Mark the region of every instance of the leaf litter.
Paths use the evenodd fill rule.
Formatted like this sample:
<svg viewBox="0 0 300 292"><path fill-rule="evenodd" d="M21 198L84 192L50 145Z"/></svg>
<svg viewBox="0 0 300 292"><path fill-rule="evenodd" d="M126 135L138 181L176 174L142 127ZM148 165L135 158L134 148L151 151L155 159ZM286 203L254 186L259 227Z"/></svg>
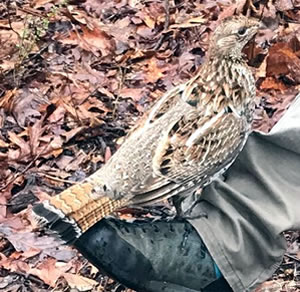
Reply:
<svg viewBox="0 0 300 292"><path fill-rule="evenodd" d="M31 207L36 201L48 198L89 175L104 164L116 150L127 132L154 101L169 89L193 76L203 62L208 46L209 36L217 24L216 20L233 14L235 10L248 11L254 16L261 17L265 27L245 50L249 63L256 75L257 85L257 95L254 128L266 132L272 128L284 113L300 90L300 0L264 1L260 0L226 1L181 0L141 1L137 0L121 1L84 0L79 2L61 0L23 0L19 1L3 1L0 5L0 167L0 289L7 291L58 291L75 288L80 291L122 291L127 289L105 276L74 250L46 234L38 234L30 213ZM299 291L299 232L290 231L285 234L288 244L288 250L283 263L273 277L259 287L256 291Z"/></svg>

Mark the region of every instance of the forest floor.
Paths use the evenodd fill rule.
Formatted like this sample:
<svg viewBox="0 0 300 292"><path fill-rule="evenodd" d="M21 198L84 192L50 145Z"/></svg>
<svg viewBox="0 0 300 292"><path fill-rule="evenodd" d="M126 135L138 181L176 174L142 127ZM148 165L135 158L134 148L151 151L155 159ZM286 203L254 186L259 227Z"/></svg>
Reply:
<svg viewBox="0 0 300 292"><path fill-rule="evenodd" d="M0 291L122 291L126 288L105 276L70 247L62 245L50 236L38 232L30 214L33 204L46 199L87 176L103 165L115 151L128 130L153 102L174 86L191 78L203 62L208 46L209 36L216 26L218 18L223 18L236 12L249 12L253 17L261 18L266 26L246 48L245 53L257 81L257 95L254 128L267 133L284 113L300 90L300 0L265 1L260 0L235 2L230 0L169 0L84 0L80 1L64 0L5 0L0 2L0 238ZM281 266L272 277L256 291L300 291L300 232L290 231L285 233L288 244L288 249Z"/></svg>

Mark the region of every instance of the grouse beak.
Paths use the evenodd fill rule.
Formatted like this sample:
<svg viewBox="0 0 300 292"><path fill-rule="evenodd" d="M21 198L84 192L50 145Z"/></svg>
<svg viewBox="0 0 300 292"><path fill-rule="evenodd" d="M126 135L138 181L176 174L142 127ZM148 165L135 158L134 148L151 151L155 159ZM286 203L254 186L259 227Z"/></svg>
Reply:
<svg viewBox="0 0 300 292"><path fill-rule="evenodd" d="M266 24L262 21L259 21L259 28L257 29L262 30L263 30L268 28Z"/></svg>
<svg viewBox="0 0 300 292"><path fill-rule="evenodd" d="M252 18L248 21L250 22L251 38L254 36L255 36L259 29L261 29L262 23L262 22L256 19Z"/></svg>

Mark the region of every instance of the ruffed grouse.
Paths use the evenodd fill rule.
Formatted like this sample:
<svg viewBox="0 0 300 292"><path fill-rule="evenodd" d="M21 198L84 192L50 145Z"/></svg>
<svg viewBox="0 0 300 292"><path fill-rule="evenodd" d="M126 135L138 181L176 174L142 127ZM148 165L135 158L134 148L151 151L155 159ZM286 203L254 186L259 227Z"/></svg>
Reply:
<svg viewBox="0 0 300 292"><path fill-rule="evenodd" d="M254 108L255 84L252 74L242 57L242 49L258 30L259 22L241 15L229 17L223 20L212 35L207 58L195 77L165 94L149 111L136 127L131 131L123 144L104 166L82 182L71 187L49 200L35 206L33 210L41 225L45 225L67 242L72 242L103 217L122 207L140 204L146 205L177 195L186 195L210 183L212 179L226 170L234 160L243 147L250 131Z"/></svg>

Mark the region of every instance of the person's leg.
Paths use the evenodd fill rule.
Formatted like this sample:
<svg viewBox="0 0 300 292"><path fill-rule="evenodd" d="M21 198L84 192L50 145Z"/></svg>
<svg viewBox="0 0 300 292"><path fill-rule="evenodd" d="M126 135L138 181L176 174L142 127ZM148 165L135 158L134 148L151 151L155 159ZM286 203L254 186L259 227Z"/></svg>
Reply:
<svg viewBox="0 0 300 292"><path fill-rule="evenodd" d="M170 292L215 291L232 291L224 278L219 275L214 262L198 234L192 226L187 222L183 220L174 220L170 222L164 221L153 221L147 220L130 222L113 219L104 219L91 228L76 241L74 245L86 258L102 271L129 287L138 291L157 292L161 291Z"/></svg>
<svg viewBox="0 0 300 292"><path fill-rule="evenodd" d="M217 281L214 272L214 262L203 244L203 239L233 291L237 292L253 290L257 285L268 278L279 265L285 249L282 231L300 228L299 204L300 174L300 97L295 102L269 135L254 133L250 136L247 144L239 157L226 174L226 181L218 180L206 188L202 195L202 199L194 210L198 214L202 212L207 213L208 217L190 221L197 232L186 222L132 224L110 220L103 220L89 230L75 243L75 247L95 265L124 284L141 291L201 291L200 288L211 282L203 291L231 291L223 276ZM221 283L221 288L216 286Z"/></svg>
<svg viewBox="0 0 300 292"><path fill-rule="evenodd" d="M283 231L300 229L300 214L299 210L300 192L300 95L268 135L256 132L251 134L243 150L234 163L225 174L224 180L219 178L203 190L200 200L193 210L192 215L195 219L189 221L196 229L225 278L235 292L246 291L253 291L261 283L269 278L279 266L281 262L286 249L286 244ZM208 217L195 218L198 214L206 213Z"/></svg>

